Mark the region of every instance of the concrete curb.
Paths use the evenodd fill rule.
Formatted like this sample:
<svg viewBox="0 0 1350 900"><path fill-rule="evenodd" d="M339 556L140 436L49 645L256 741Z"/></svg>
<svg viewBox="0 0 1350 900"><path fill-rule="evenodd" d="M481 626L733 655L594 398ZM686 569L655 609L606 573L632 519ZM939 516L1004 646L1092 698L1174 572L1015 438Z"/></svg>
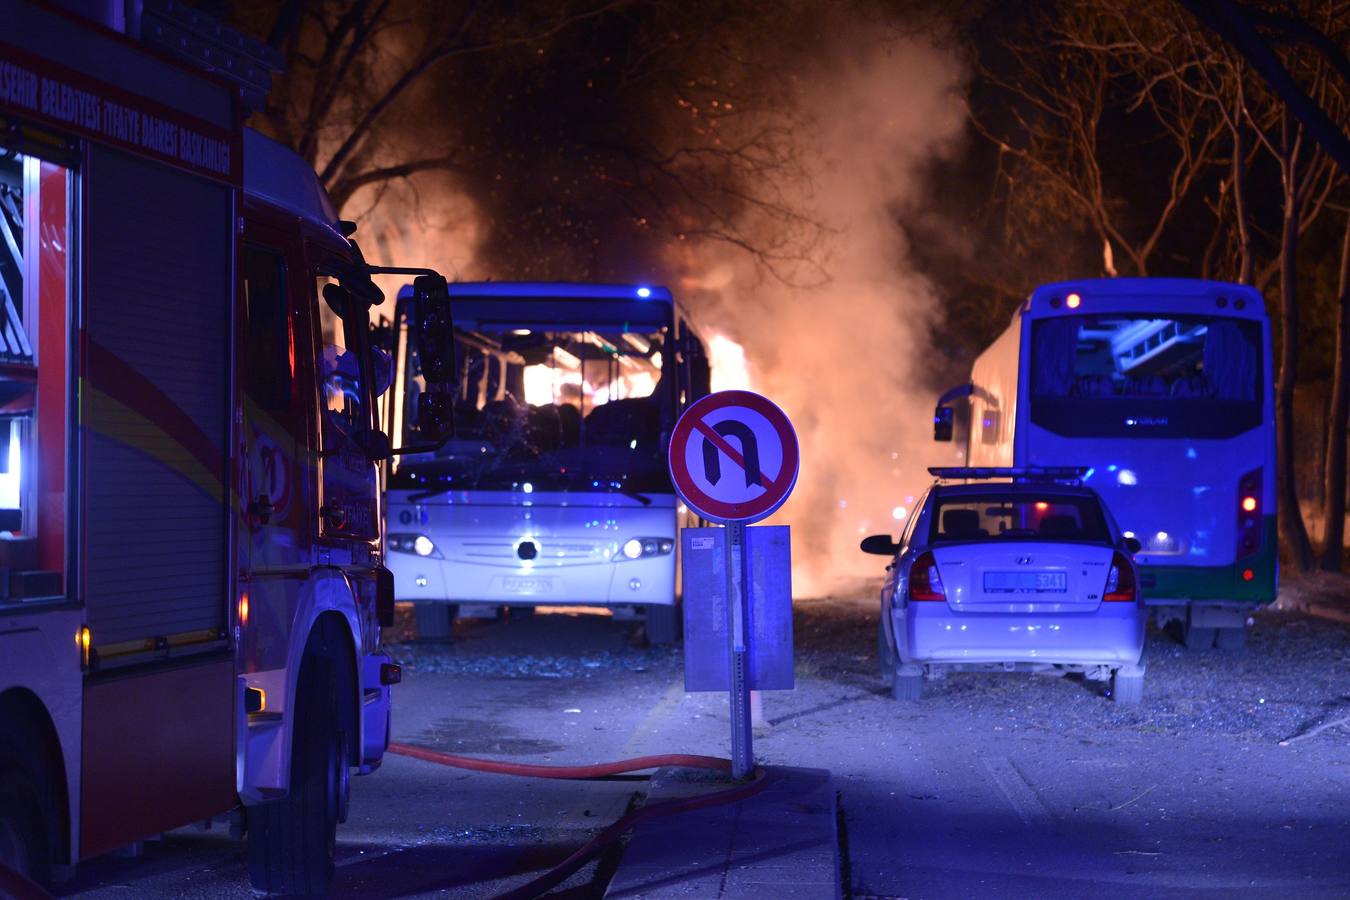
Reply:
<svg viewBox="0 0 1350 900"><path fill-rule="evenodd" d="M778 900L836 900L841 896L836 793L829 770L786 767L768 767L775 780L760 793L739 803L672 815L641 824L630 839L604 897L609 898L719 898L745 900L772 895ZM660 769L653 775L646 801L650 803L699 795L729 787L726 777L682 769Z"/></svg>

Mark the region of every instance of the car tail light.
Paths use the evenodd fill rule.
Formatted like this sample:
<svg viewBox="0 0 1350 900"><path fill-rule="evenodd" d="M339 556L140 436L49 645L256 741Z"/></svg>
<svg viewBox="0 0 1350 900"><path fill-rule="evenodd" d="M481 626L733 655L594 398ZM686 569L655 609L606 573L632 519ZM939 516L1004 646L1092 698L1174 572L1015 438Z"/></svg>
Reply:
<svg viewBox="0 0 1350 900"><path fill-rule="evenodd" d="M1108 574L1103 596L1104 602L1134 602L1136 598L1136 587L1133 567L1125 556L1117 551L1113 556L1112 564Z"/></svg>
<svg viewBox="0 0 1350 900"><path fill-rule="evenodd" d="M1242 557L1250 556L1259 550L1262 542L1262 469L1258 468L1241 477L1238 484L1237 517L1237 556Z"/></svg>
<svg viewBox="0 0 1350 900"><path fill-rule="evenodd" d="M918 557L911 567L909 575L909 597L911 601L945 601L945 591L932 552L925 552Z"/></svg>

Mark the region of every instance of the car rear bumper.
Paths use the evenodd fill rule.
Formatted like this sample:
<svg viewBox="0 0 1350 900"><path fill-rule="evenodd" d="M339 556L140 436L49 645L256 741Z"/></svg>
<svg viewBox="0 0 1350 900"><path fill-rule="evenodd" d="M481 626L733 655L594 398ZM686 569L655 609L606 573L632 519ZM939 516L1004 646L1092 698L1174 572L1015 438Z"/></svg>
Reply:
<svg viewBox="0 0 1350 900"><path fill-rule="evenodd" d="M902 661L912 663L1014 663L1019 662L1076 665L1123 665L1137 663L1142 653L1145 629L1145 612L1139 604L1102 604L1096 611L1077 613L986 613L953 611L945 604L911 604L892 613Z"/></svg>

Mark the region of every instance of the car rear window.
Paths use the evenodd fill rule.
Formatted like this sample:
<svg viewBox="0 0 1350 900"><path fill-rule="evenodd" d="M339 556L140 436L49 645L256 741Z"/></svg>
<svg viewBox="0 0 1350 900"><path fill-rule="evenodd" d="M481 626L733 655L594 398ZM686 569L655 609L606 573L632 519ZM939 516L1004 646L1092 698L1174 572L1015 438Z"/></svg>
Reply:
<svg viewBox="0 0 1350 900"><path fill-rule="evenodd" d="M1110 543L1110 534L1099 501L1093 497L1021 493L1014 495L991 492L935 498L931 520L930 543L948 543L990 540L1062 542Z"/></svg>

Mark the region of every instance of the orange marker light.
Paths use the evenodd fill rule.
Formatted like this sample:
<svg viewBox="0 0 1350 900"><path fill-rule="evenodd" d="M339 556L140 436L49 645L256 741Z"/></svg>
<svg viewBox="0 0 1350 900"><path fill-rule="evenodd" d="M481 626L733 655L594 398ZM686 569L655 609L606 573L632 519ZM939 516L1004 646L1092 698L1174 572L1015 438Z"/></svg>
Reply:
<svg viewBox="0 0 1350 900"><path fill-rule="evenodd" d="M90 659L91 645L91 634L90 630L87 626L83 626L77 631L76 638L76 643L81 655L81 664L83 668L88 668Z"/></svg>
<svg viewBox="0 0 1350 900"><path fill-rule="evenodd" d="M1242 577L1244 581L1250 581L1254 580L1254 571L1251 569L1244 569L1242 573Z"/></svg>
<svg viewBox="0 0 1350 900"><path fill-rule="evenodd" d="M1081 296L1076 293L1070 293L1066 299L1066 306L1071 309L1075 309L1079 307L1081 303Z"/></svg>
<svg viewBox="0 0 1350 900"><path fill-rule="evenodd" d="M1243 510L1247 512L1252 512L1256 510L1258 504L1256 498L1250 496L1243 498L1241 505Z"/></svg>
<svg viewBox="0 0 1350 900"><path fill-rule="evenodd" d="M249 617L249 599L247 591L241 593L238 606L238 622L240 626L247 626Z"/></svg>
<svg viewBox="0 0 1350 900"><path fill-rule="evenodd" d="M1039 501L1034 504L1036 510L1043 512L1048 510L1049 504L1044 501Z"/></svg>

